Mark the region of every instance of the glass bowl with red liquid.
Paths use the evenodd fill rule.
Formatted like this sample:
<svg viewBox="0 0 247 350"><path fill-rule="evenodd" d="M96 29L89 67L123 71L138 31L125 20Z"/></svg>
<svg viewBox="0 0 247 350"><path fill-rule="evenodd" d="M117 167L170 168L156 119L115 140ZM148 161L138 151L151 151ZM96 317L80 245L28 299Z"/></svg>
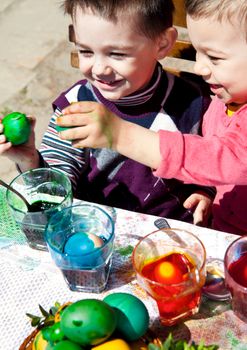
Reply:
<svg viewBox="0 0 247 350"><path fill-rule="evenodd" d="M239 318L245 322L247 322L247 236L242 236L231 243L227 249L225 255L224 260L225 278L225 282L227 287L230 291L231 295L231 300L232 308L234 312Z"/></svg>
<svg viewBox="0 0 247 350"><path fill-rule="evenodd" d="M136 246L133 252L132 259L133 266L139 283L143 288L156 302L159 310L160 320L163 325L171 326L192 315L198 312L202 293L202 287L205 283L206 271L205 267L206 255L205 247L199 239L193 234L187 231L180 229L163 229L151 233L141 239Z"/></svg>

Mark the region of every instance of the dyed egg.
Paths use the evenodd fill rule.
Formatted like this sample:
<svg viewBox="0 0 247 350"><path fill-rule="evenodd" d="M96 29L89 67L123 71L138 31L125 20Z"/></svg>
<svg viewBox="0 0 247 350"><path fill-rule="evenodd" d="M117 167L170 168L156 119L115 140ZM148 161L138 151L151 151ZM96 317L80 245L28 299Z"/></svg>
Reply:
<svg viewBox="0 0 247 350"><path fill-rule="evenodd" d="M99 237L93 234L87 234L83 232L79 232L69 237L64 247L64 252L68 254L69 255L77 255L86 254L93 251L94 249L99 247L103 245L104 241Z"/></svg>
<svg viewBox="0 0 247 350"><path fill-rule="evenodd" d="M130 346L123 340L121 339L113 339L115 340L111 340L104 343L96 346L97 347L92 347L91 350L131 350Z"/></svg>
<svg viewBox="0 0 247 350"><path fill-rule="evenodd" d="M4 134L7 140L8 141L9 141L14 145L19 145L27 142L31 132L31 128L29 119L25 116L27 115L17 112L14 112L7 115L2 119L2 123L4 127Z"/></svg>
<svg viewBox="0 0 247 350"><path fill-rule="evenodd" d="M103 301L110 305L115 310L117 317L117 325L116 330L128 341L132 341L136 340L145 334L148 328L149 324L149 316L148 311L146 307L142 301L136 297L130 294L126 293L113 293L104 298Z"/></svg>
<svg viewBox="0 0 247 350"><path fill-rule="evenodd" d="M76 302L68 306L63 312L61 316L61 328L67 338L79 344L84 346L95 345L99 344L109 338L114 331L116 327L116 315L113 309L106 303L100 300L94 299L85 299Z"/></svg>
<svg viewBox="0 0 247 350"><path fill-rule="evenodd" d="M181 272L175 265L170 262L166 261L164 261L158 264L157 264L154 270L154 275L155 279L158 283L167 284L175 284L179 283L183 281L183 276Z"/></svg>
<svg viewBox="0 0 247 350"><path fill-rule="evenodd" d="M64 340L65 336L62 330L61 329L60 322L56 322L50 327L51 329L50 333L50 337L49 341L53 343L58 342Z"/></svg>
<svg viewBox="0 0 247 350"><path fill-rule="evenodd" d="M79 345L69 340L64 340L59 342L55 345L55 346L50 349L52 350L83 350L83 348ZM47 348L46 350L48 350Z"/></svg>
<svg viewBox="0 0 247 350"><path fill-rule="evenodd" d="M48 343L44 338L43 335L43 330L40 330L36 335L33 341L32 348L32 350L46 350L46 347Z"/></svg>

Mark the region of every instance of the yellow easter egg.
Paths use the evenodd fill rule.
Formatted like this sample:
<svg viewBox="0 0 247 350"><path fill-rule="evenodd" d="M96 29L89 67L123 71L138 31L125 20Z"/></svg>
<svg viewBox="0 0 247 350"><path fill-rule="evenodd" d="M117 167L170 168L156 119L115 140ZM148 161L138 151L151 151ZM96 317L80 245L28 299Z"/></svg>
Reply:
<svg viewBox="0 0 247 350"><path fill-rule="evenodd" d="M45 350L48 343L43 337L43 334L41 329L36 335L33 342L32 346L32 350Z"/></svg>
<svg viewBox="0 0 247 350"><path fill-rule="evenodd" d="M121 339L113 339L115 340L108 341L102 344L96 346L90 349L93 350L131 350L130 346L123 340Z"/></svg>

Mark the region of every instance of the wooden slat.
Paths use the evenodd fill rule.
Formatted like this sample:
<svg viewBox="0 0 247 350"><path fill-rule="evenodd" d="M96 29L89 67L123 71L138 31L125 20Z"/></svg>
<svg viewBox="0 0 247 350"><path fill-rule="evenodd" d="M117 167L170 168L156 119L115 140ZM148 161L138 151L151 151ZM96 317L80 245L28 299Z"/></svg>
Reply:
<svg viewBox="0 0 247 350"><path fill-rule="evenodd" d="M75 37L74 28L72 24L70 24L68 30L69 28L69 41L75 43Z"/></svg>
<svg viewBox="0 0 247 350"><path fill-rule="evenodd" d="M79 68L79 61L78 52L75 50L74 49L71 53L71 66L74 68Z"/></svg>
<svg viewBox="0 0 247 350"><path fill-rule="evenodd" d="M173 20L174 25L176 26L187 27L186 20L186 13L184 4L184 0L173 0L174 6L175 6L175 10Z"/></svg>
<svg viewBox="0 0 247 350"><path fill-rule="evenodd" d="M174 46L170 52L168 54L169 57L180 58L192 61L196 60L195 59L195 50L191 44L191 42L182 40L177 40Z"/></svg>

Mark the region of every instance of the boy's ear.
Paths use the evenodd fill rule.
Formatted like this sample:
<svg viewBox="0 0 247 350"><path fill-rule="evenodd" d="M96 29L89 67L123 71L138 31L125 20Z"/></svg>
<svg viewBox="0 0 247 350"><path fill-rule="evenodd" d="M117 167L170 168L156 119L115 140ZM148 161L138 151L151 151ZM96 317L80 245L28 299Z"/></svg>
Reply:
<svg viewBox="0 0 247 350"><path fill-rule="evenodd" d="M165 58L170 50L171 50L175 43L178 35L177 31L175 27L169 27L159 36L158 41L157 60L159 60Z"/></svg>

